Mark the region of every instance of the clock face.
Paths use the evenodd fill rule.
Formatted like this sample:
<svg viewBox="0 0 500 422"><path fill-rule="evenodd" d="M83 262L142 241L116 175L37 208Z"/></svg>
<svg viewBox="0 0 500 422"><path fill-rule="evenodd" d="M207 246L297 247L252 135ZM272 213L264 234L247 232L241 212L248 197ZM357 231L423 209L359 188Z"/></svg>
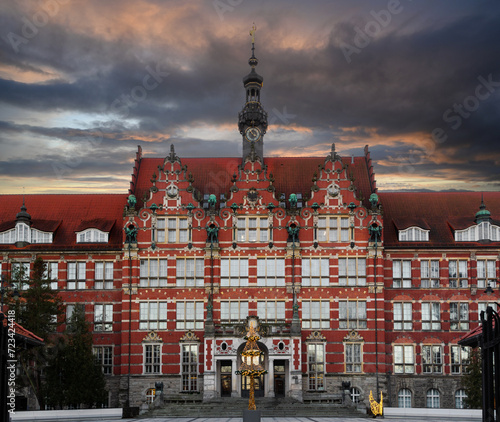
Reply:
<svg viewBox="0 0 500 422"><path fill-rule="evenodd" d="M245 134L245 138L249 141L250 141L254 142L259 140L261 136L261 133L259 128L255 127L250 127L246 129Z"/></svg>

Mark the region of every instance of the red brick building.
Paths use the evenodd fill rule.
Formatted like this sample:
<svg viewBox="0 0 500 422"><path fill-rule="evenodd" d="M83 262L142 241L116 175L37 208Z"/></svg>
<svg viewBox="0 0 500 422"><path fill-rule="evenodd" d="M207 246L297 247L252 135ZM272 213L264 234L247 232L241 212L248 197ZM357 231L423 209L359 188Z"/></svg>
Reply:
<svg viewBox="0 0 500 422"><path fill-rule="evenodd" d="M390 406L455 407L463 398L460 380L467 351L456 347L458 339L478 322L478 309L498 296L496 282L499 272L500 226L500 193L378 193L368 148L363 157L340 157L334 146L327 157L265 157L263 143L268 124L266 113L259 99L263 78L254 71L258 61L252 53L250 73L243 80L247 99L238 119L244 154L237 158L178 158L173 146L165 158L146 158L138 148L128 195L58 195L0 196L0 261L2 275L8 277L15 266L29 267L38 255L47 262L53 286L59 289L70 315L75 306L83 306L94 331L95 352L108 379L111 405L140 405L150 400L155 382L164 382L164 393L170 397L186 395L206 400L216 397L236 397L248 394L249 381L234 374L239 367L248 318L260 327L262 363L268 372L258 382L257 395L317 400L327 399L340 392L342 381L350 381L353 400L366 400L370 390L383 392ZM489 284L494 289L494 298L483 293Z"/></svg>

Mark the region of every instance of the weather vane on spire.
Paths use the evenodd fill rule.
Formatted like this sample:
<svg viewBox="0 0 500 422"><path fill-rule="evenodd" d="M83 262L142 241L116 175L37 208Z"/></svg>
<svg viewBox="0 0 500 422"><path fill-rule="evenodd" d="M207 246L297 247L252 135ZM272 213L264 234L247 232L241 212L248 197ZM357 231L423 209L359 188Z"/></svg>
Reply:
<svg viewBox="0 0 500 422"><path fill-rule="evenodd" d="M253 23L253 24L250 31L250 35L252 38L252 44L254 44L255 40L255 33L257 28L256 27L255 23Z"/></svg>

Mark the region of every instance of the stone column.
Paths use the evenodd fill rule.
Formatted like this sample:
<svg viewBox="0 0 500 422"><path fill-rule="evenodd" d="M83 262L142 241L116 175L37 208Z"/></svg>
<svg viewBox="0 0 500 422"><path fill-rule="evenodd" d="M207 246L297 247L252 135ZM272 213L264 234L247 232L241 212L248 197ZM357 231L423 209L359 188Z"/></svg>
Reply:
<svg viewBox="0 0 500 422"><path fill-rule="evenodd" d="M266 395L268 397L275 397L274 384L274 358L269 357L268 360L268 375L267 373L268 379L268 385Z"/></svg>
<svg viewBox="0 0 500 422"><path fill-rule="evenodd" d="M238 386L240 382L240 375L236 375L234 371L238 370L237 363L237 356L236 356L231 359L232 363L232 378L231 376L232 382L232 388L231 397L239 397L241 396L241 392L239 392L239 390Z"/></svg>

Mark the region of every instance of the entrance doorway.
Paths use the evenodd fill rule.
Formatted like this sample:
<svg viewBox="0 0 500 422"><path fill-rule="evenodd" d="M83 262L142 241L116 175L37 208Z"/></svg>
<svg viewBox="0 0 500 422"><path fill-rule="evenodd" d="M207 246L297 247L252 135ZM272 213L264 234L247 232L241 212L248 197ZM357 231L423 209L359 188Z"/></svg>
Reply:
<svg viewBox="0 0 500 422"><path fill-rule="evenodd" d="M255 397L265 397L265 375L263 374L258 377L254 378L254 391ZM246 376L241 376L241 397L248 398L250 390L250 378ZM259 357L259 363L262 367L267 369L267 359L268 351L266 346L260 342L257 342L259 348L263 353ZM238 352L239 358L238 365L241 365L241 351L243 350L245 343L244 343L239 347Z"/></svg>
<svg viewBox="0 0 500 422"><path fill-rule="evenodd" d="M275 397L285 397L285 360L274 360L274 389Z"/></svg>
<svg viewBox="0 0 500 422"><path fill-rule="evenodd" d="M220 384L221 397L231 397L232 387L232 362L229 360L223 360L220 364L220 378L221 386Z"/></svg>

